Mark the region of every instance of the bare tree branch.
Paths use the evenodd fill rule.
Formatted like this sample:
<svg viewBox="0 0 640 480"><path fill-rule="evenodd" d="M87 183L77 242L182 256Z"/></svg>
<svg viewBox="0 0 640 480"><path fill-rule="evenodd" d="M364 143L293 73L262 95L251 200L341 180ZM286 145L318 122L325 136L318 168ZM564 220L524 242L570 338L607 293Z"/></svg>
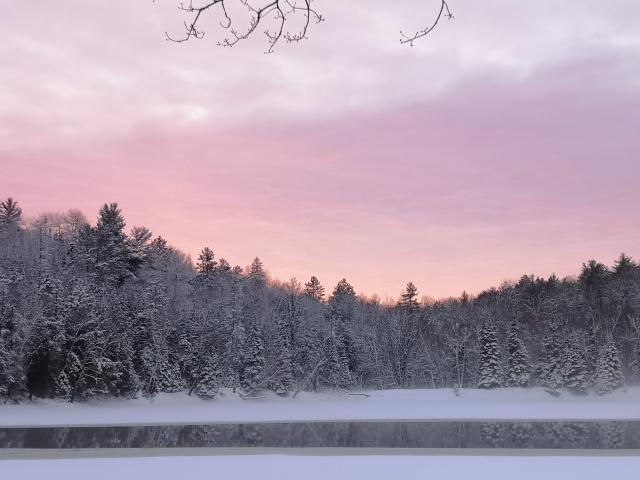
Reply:
<svg viewBox="0 0 640 480"><path fill-rule="evenodd" d="M203 15L217 8L224 18L219 25L230 34L218 42L218 46L233 47L241 41L247 39L258 30L264 27L263 34L267 37L268 47L265 53L272 53L277 45L283 40L288 43L297 43L307 38L307 34L312 22L317 24L324 21L324 17L312 7L313 0L189 0L188 3L181 2L177 8L190 16L190 20L184 22L184 33L179 36L173 36L165 32L167 40L178 43L186 42L192 39L202 39L206 33L200 27ZM415 41L429 34L438 24L441 18L453 18L447 2L442 0L439 11L434 21L426 27L410 35L400 31L401 38L399 43L413 46ZM226 6L231 3L242 6L247 9L250 15L248 26L243 29L236 28ZM289 29L289 25L297 18L303 18L302 25L297 28ZM260 1L263 6L257 7L253 6Z"/></svg>
<svg viewBox="0 0 640 480"><path fill-rule="evenodd" d="M446 1L442 0L438 14L433 23L421 30L416 31L414 34L410 35L406 34L402 31L400 31L401 38L400 41L401 44L408 44L413 47L415 41L429 34L438 24L440 20L443 16L448 19L454 18L452 14Z"/></svg>
<svg viewBox="0 0 640 480"><path fill-rule="evenodd" d="M254 0L210 0L206 2L199 3L195 0L189 0L189 4L181 3L177 9L192 15L190 21L184 22L185 33L177 37L165 33L167 40L179 43L185 42L191 39L202 39L206 33L198 27L204 13L217 7L224 17L224 21L220 22L220 26L229 32L228 36L218 42L218 46L231 47L248 38L260 28L264 27L263 34L267 37L268 45L266 53L272 53L279 42L296 43L306 39L308 30L312 22L321 23L325 18L312 7L313 0L269 0L260 7L254 7ZM246 8L250 15L248 27L242 30L235 28L226 5L232 1ZM290 30L286 27L295 19L300 17L303 19L301 28L295 30ZM275 26L264 25L269 21L273 22Z"/></svg>

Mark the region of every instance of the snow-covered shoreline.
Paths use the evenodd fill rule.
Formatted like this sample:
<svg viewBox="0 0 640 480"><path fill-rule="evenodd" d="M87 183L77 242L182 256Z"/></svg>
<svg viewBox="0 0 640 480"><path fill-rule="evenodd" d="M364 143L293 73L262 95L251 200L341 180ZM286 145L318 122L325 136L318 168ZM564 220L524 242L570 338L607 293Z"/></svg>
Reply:
<svg viewBox="0 0 640 480"><path fill-rule="evenodd" d="M484 390L462 389L457 397L451 389L369 391L366 396L325 393L303 393L295 398L283 398L270 394L256 400L243 400L228 390L216 400L207 401L181 393L160 395L153 399L109 400L70 404L52 400L0 405L0 426L7 427L194 424L213 423L309 422L328 421L458 420L640 420L640 387L632 387L604 396L594 395L578 396L565 392L556 399L540 388Z"/></svg>

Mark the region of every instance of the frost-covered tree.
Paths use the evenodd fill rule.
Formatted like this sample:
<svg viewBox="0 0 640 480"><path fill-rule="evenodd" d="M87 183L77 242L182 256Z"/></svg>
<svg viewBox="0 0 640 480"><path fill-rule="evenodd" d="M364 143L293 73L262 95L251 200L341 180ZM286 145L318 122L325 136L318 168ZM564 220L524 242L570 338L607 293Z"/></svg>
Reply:
<svg viewBox="0 0 640 480"><path fill-rule="evenodd" d="M210 357L198 368L198 380L194 390L197 395L201 398L208 399L212 399L218 394L220 386L220 370L217 362L214 358Z"/></svg>
<svg viewBox="0 0 640 480"><path fill-rule="evenodd" d="M255 395L265 388L264 381L264 344L259 327L253 323L247 326L246 337L243 346L242 362L240 376L240 384L246 395L252 396Z"/></svg>
<svg viewBox="0 0 640 480"><path fill-rule="evenodd" d="M506 381L506 385L512 387L526 387L530 386L531 370L528 351L520 336L520 331L517 323L514 319L511 324L508 334L508 344L509 354L507 364Z"/></svg>
<svg viewBox="0 0 640 480"><path fill-rule="evenodd" d="M595 389L598 394L605 394L610 393L622 384L622 372L621 363L615 341L611 340L601 349L596 368L595 379L594 383Z"/></svg>
<svg viewBox="0 0 640 480"><path fill-rule="evenodd" d="M589 378L587 366L583 349L579 338L577 334L571 334L567 340L564 349L562 374L563 372L563 383L565 387L573 393L585 394L589 386Z"/></svg>
<svg viewBox="0 0 640 480"><path fill-rule="evenodd" d="M495 328L490 322L485 322L482 326L480 332L480 356L478 388L489 389L503 386L503 373L500 361L499 350Z"/></svg>

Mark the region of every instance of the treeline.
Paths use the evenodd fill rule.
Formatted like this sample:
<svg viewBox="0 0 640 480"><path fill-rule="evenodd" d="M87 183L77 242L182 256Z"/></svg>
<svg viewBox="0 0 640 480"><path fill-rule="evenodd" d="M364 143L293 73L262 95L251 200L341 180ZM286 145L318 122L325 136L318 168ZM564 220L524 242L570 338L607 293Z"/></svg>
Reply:
<svg viewBox="0 0 640 480"><path fill-rule="evenodd" d="M79 211L44 214L27 223L18 204L10 198L0 204L0 396L6 399L53 397L76 401L98 396L130 397L185 390L205 398L214 398L221 387L234 388L247 397L268 390L291 396L302 390L375 388L543 386L551 390L606 393L640 378L640 266L623 254L611 268L593 260L583 265L579 278L535 278L529 275L476 295L431 302L419 302L417 288L409 282L397 302L382 303L377 298L361 298L344 278L328 294L315 276L303 285L295 280L284 283L271 280L257 257L248 268L234 267L205 247L195 262L144 227L135 227L126 233L125 221L117 203L103 206L93 227Z"/></svg>

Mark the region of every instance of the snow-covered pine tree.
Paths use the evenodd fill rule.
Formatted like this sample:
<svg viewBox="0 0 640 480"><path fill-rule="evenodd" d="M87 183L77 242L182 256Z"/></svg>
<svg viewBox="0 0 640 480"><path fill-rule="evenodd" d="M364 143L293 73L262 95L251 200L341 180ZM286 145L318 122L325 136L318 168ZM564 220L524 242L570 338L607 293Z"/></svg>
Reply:
<svg viewBox="0 0 640 480"><path fill-rule="evenodd" d="M212 357L210 357L206 360L205 360L199 370L199 376L197 384L194 391L201 398L208 399L212 399L218 394L220 383L220 372L218 362Z"/></svg>
<svg viewBox="0 0 640 480"><path fill-rule="evenodd" d="M254 322L246 327L246 335L243 346L242 362L240 376L240 384L246 395L253 396L257 394L265 386L263 385L264 377L263 373L264 367L264 345L259 327Z"/></svg>
<svg viewBox="0 0 640 480"><path fill-rule="evenodd" d="M287 395L293 388L294 381L291 344L286 333L285 327L278 325L277 339L275 343L276 353L276 362L274 366L274 372L270 384L272 390L279 395Z"/></svg>
<svg viewBox="0 0 640 480"><path fill-rule="evenodd" d="M538 376L544 386L550 389L555 390L561 388L563 384L562 357L563 351L563 342L558 327L553 323L547 326L547 331L542 339L542 344L543 358L538 367Z"/></svg>
<svg viewBox="0 0 640 480"><path fill-rule="evenodd" d="M480 354L479 377L478 388L489 389L503 386L503 373L500 362L497 338L495 327L486 321L481 328L480 335Z"/></svg>
<svg viewBox="0 0 640 480"><path fill-rule="evenodd" d="M506 385L513 387L526 387L530 386L531 370L528 351L521 338L519 328L515 318L511 323L510 329L508 335L508 341L509 355L507 364Z"/></svg>
<svg viewBox="0 0 640 480"><path fill-rule="evenodd" d="M580 341L576 333L572 333L568 338L565 346L563 358L563 367L562 369L564 386L573 393L586 394L589 384L589 378L586 360Z"/></svg>
<svg viewBox="0 0 640 480"><path fill-rule="evenodd" d="M132 268L131 262L131 254L124 229L126 224L121 211L117 203L106 204L101 208L95 230L95 248L96 270L100 279L106 283L113 285L120 285L126 278L130 277Z"/></svg>
<svg viewBox="0 0 640 480"><path fill-rule="evenodd" d="M622 384L622 379L621 362L619 357L618 350L613 340L609 340L605 346L601 349L596 367L595 382L595 390L599 395L610 393Z"/></svg>

